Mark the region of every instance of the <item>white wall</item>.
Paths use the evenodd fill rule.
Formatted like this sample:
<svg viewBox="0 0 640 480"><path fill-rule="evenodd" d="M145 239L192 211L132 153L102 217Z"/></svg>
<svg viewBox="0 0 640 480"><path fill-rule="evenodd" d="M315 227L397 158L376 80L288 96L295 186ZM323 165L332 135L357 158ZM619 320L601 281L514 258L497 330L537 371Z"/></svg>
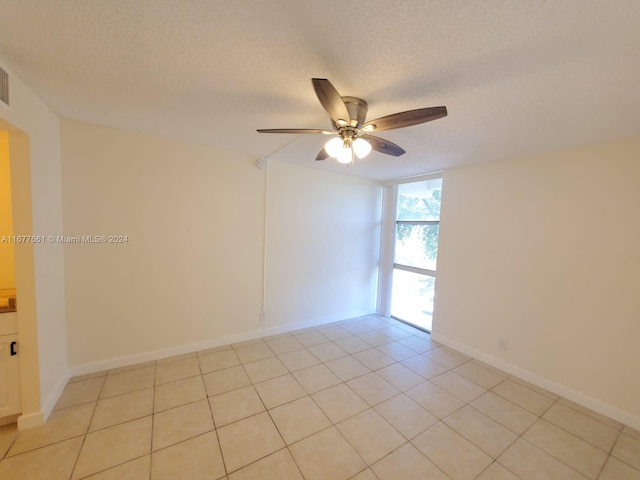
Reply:
<svg viewBox="0 0 640 480"><path fill-rule="evenodd" d="M263 298L264 239L266 170L259 170L251 157L133 132L64 120L62 124L64 226L66 235L127 235L128 244L65 244L69 357L75 373L162 356L270 331L305 321L322 321L373 311L378 186L372 182L274 163L269 165L268 251L266 321L260 321Z"/></svg>
<svg viewBox="0 0 640 480"><path fill-rule="evenodd" d="M295 322L300 321L332 321L374 312L375 308L380 220L381 185L372 181L279 162L269 162L268 175L266 310L267 321Z"/></svg>
<svg viewBox="0 0 640 480"><path fill-rule="evenodd" d="M445 171L444 180L433 337L473 354L631 425L640 428L640 355L637 350L640 330L640 137L632 140L587 147L514 160ZM508 351L498 350L498 338L508 339Z"/></svg>
<svg viewBox="0 0 640 480"><path fill-rule="evenodd" d="M67 379L66 334L64 292L64 262L62 245L53 244L15 246L19 333L21 346L21 371L23 415L19 421L21 428L40 423L53 407ZM0 108L0 129L8 130L11 168L14 234L58 235L62 230L61 173L59 119L15 74L1 58L0 63L8 71L10 79L10 109Z"/></svg>
<svg viewBox="0 0 640 480"><path fill-rule="evenodd" d="M263 174L249 157L123 130L107 128L65 120L62 124L65 235L126 235L129 243L115 244L65 244L69 352L70 364L74 366L156 351L258 329L261 304L263 225Z"/></svg>

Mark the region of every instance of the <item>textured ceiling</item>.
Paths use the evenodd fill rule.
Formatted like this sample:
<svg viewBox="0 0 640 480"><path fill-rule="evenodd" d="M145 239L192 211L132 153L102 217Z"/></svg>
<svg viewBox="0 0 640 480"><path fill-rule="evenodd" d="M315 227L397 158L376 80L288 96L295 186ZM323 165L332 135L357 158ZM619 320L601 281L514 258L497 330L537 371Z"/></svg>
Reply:
<svg viewBox="0 0 640 480"><path fill-rule="evenodd" d="M390 0L344 1L273 0L266 2L239 0L0 0L0 56L60 116L104 125L128 128L216 146L225 149L383 180L426 173L458 165L509 158L640 134L640 0ZM409 109L446 104L450 116L426 124L380 133L408 151L399 159L375 153L348 168L331 161L313 162L326 137L258 134L256 128L327 128L330 121L314 95L311 77L329 78L342 95L360 96L369 102L369 119Z"/></svg>

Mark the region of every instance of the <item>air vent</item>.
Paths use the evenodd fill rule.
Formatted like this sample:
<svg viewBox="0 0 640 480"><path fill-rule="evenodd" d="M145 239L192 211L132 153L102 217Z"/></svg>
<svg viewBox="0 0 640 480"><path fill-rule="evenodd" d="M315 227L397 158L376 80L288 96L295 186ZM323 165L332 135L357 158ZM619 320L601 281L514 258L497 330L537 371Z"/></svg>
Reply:
<svg viewBox="0 0 640 480"><path fill-rule="evenodd" d="M7 72L0 67L0 102L4 103L7 106L9 106L9 77Z"/></svg>

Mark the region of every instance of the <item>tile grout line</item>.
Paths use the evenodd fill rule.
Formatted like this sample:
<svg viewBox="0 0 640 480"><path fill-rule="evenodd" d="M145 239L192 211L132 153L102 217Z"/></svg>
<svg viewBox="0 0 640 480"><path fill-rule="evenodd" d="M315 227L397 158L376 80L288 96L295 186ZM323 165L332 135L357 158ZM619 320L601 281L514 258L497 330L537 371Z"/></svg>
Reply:
<svg viewBox="0 0 640 480"><path fill-rule="evenodd" d="M621 431L620 431L612 447L608 457L607 461L611 458L613 458L622 463L634 469L635 470L640 470L636 466L631 464L625 460L613 455L613 450L614 452L615 448L622 437L623 435L630 436ZM605 464L606 466L606 461Z"/></svg>
<svg viewBox="0 0 640 480"><path fill-rule="evenodd" d="M585 416L594 421L604 426L615 430L619 433L623 433L625 425L617 421L615 421L621 425L621 428L618 428L604 422L597 418L596 418L589 414L582 411L567 403L561 402L562 399L569 401L571 401L563 397L560 397L557 399L559 404L572 410L572 411Z"/></svg>
<svg viewBox="0 0 640 480"><path fill-rule="evenodd" d="M341 383L314 392L314 394L330 389L335 387L339 385L343 385L347 388L359 398L367 405L366 409L355 413L349 416L342 419L338 422L334 423L330 418L331 426L314 433L304 438L308 438L320 432L328 429L332 427L335 428L342 437L347 443L356 453L361 459L366 466L362 471L356 474L353 478L363 471L370 469L372 465L365 461L365 460L359 453L351 443L344 435L337 425L346 421L354 417L370 410L379 415L380 415L384 422L386 423L406 441L401 445L374 462L374 464L378 462L387 456L390 455L400 448L412 442L409 440L407 440L405 436L398 432L396 428L392 425L381 415L375 410L375 406L385 402L387 400L384 400L375 405L371 405L348 385L347 382L341 379ZM362 377L371 373L376 373L372 370L365 374L357 376L348 380L349 381L353 380L353 379ZM320 410L324 412L312 396L313 394L308 394L308 395ZM394 398L399 395L405 393L399 390L398 394L390 398ZM377 479L377 475L373 474ZM298 440L302 441L303 439ZM423 456L422 452L420 452ZM357 359L354 360L358 361Z"/></svg>
<svg viewBox="0 0 640 480"><path fill-rule="evenodd" d="M156 391L157 385L156 383L157 379L157 367L158 365L156 361L154 364L154 373L153 392L151 414L151 437L150 441L149 464L149 480L151 480L152 476L153 460L154 433L155 419L156 412L155 411Z"/></svg>
<svg viewBox="0 0 640 480"><path fill-rule="evenodd" d="M554 404L558 403L559 398L556 398L545 410L542 414L538 416L536 420L520 435L519 439L528 443L535 448L545 453L559 462L568 468L572 471L586 478L586 476L551 453L539 447L528 440L524 436L533 426L541 420L545 421L549 423L554 426L556 425L552 423L543 418L543 415L551 409ZM556 426L556 427L569 434L575 438L584 442L596 448L597 448L574 434ZM604 461L596 478L598 478L602 470L608 461L610 455L606 456ZM603 450L597 449L601 451Z"/></svg>
<svg viewBox="0 0 640 480"><path fill-rule="evenodd" d="M152 411L150 415L146 415L112 425L93 431L88 431L84 436L83 441L70 478L72 478L83 447L87 436L91 433L103 431L109 428L121 425L150 416L152 421L151 440L153 436L153 419L154 415L153 410L153 401L155 401L155 363L154 366L154 385L140 389L134 390L109 397L106 397L106 400L120 396L150 388L154 388L154 393L152 403ZM149 455L150 468L149 479L150 480L151 474L151 459L152 447L150 452L111 466L99 471L91 473L88 475L78 480L84 479L96 474L107 471L125 464L139 459ZM108 374L104 376L104 380L92 415L88 428L89 430L98 405L101 400L105 400L100 398L105 385L108 378ZM133 370L129 370L116 373L125 373ZM152 365L147 365L141 368L147 368Z"/></svg>
<svg viewBox="0 0 640 480"><path fill-rule="evenodd" d="M338 432L344 437L340 431L336 426L331 420L327 418L331 424L327 427L304 437L294 442L294 444L299 442L316 434L328 429L332 427L335 427ZM272 416L271 415L270 410L266 408L266 404L265 406L264 403L260 397L261 402L262 402L266 412L268 413L276 429L280 435L284 443L286 448L289 449L290 446L284 441L284 438ZM356 392L353 392L348 385L345 384L347 383L341 380L341 383L335 384L337 385L332 385L323 389L322 389L318 391L313 393L317 393L321 391L323 391L341 384L345 385L351 391L359 397ZM313 399L312 394L308 393L303 387L303 389L305 392L307 397L309 397L314 404L318 407L320 411L324 413L324 411L320 407L315 401L315 399ZM314 346L327 344L328 343L333 343L333 341L329 340L328 342L324 342L321 344L313 345L302 348L305 350L308 350ZM301 399L295 399L280 405L274 407L274 409L287 404L292 403L296 401ZM341 420L341 422L353 417L363 412L358 412L353 415L344 419ZM296 378L292 374L291 370L288 374L292 376L298 385L299 383ZM364 411L369 410L373 410L375 411L373 406L368 405L368 408ZM345 438L345 440L353 449L353 447L349 441ZM369 465L362 459L364 464L368 466L364 469L366 470L366 468L369 468ZM322 362L318 365L325 365L326 362ZM255 389L255 383L252 382L252 384ZM259 459L251 463L256 463L254 462L261 460ZM294 458L292 454L292 457L294 460L295 463L295 456ZM278 377L272 377L272 379L275 378L280 378ZM307 368L311 368L314 366L309 366L311 367L307 367ZM246 363L241 364L245 366ZM308 352L311 353L313 356L313 352ZM287 374L283 374L282 376L287 375ZM267 381L271 379L268 379L264 381ZM254 415L250 415L253 416L258 415L256 414ZM398 394L399 394L403 392L399 392ZM305 398L306 397L301 397L301 398ZM299 370L303 370L305 369L301 369ZM373 372L369 372L367 373L371 373ZM246 417L244 418L248 418L250 417ZM393 427L395 431L395 429L393 426L392 429ZM291 453L290 450L289 453ZM277 354L276 357L277 359ZM247 362L250 363L252 362ZM353 377L356 378L358 377ZM326 418L326 413L325 416ZM231 422L234 423L236 422ZM297 466L297 461L296 464ZM299 465L298 468L299 470Z"/></svg>
<svg viewBox="0 0 640 480"><path fill-rule="evenodd" d="M19 430L17 430L17 425L16 427L16 434L15 436L12 440L4 453L2 457L0 457L0 462L4 461L7 457L9 453L9 452L13 447L18 438L19 434ZM3 427L5 427L4 424Z"/></svg>
<svg viewBox="0 0 640 480"><path fill-rule="evenodd" d="M198 359L198 363L201 374L201 378L205 392L205 396L209 409L211 416L217 443L219 452L226 478L229 474L223 454L217 427L215 417L214 417L211 405L210 398L206 389L206 385L204 379L204 373L203 373L199 358Z"/></svg>
<svg viewBox="0 0 640 480"><path fill-rule="evenodd" d="M299 399L292 400L290 401L272 408L273 409L268 409L259 393L255 388L255 383L251 383L255 391L271 421L283 442L284 446L283 448L269 454L267 457L276 453L282 450L286 449L289 455L293 461L300 475L304 479L304 475L294 456L290 450L288 445L279 429L277 424L273 418L270 411L283 405L291 403ZM296 378L291 375L295 382L307 393L304 389L299 383ZM258 459L253 462L240 468L239 470L248 466L262 459ZM266 381L272 380L273 378L265 380ZM308 393L307 395L309 398L310 396ZM304 396L300 398L305 398ZM266 458L265 456L261 458ZM278 378L280 377L273 377Z"/></svg>
<svg viewBox="0 0 640 480"><path fill-rule="evenodd" d="M232 472L229 472L226 467L226 462L225 465L225 471L227 472L227 476L238 471L263 459L268 457L273 454L285 448L289 448L277 425L273 419L270 413L259 394L255 388L255 385L245 368L244 365L252 362L244 362L238 357L241 363L240 364L245 374L249 380L250 384L261 403L265 411L256 413L230 423L226 424L225 426L233 424L244 420L248 418L254 417L263 413L267 413L271 422L278 433L284 445L284 447L268 454L253 461L248 464L238 468ZM278 358L265 340L264 343L270 351L274 354L273 357ZM256 361L264 360L271 357L267 357ZM237 388L231 391L239 390ZM296 467L299 469L296 462ZM227 391L222 393L228 393ZM294 461L295 464L295 458Z"/></svg>
<svg viewBox="0 0 640 480"><path fill-rule="evenodd" d="M493 465L496 464L510 473L517 479L518 478L516 474L508 468L499 462L497 458L496 458L481 472L479 474L476 478L476 480L478 480L482 475L484 473ZM505 451L509 448L511 447L508 447Z"/></svg>
<svg viewBox="0 0 640 480"><path fill-rule="evenodd" d="M327 363L343 358L353 358L356 362L361 363L354 355L361 352L359 351L351 353L345 350L346 355L325 361L323 361L316 357L310 349L317 346L328 345L336 345L337 348L343 349L335 342L347 338L359 339L368 345L368 348L362 351L371 350L375 350L390 357L394 362L364 374L359 375L353 378L348 380L349 381L374 373L379 377L386 381L386 379L377 372L385 368L396 365L401 365L414 373L423 379L419 384L408 389L401 389L392 384L393 387L398 390L398 394L394 394L392 398L402 395L406 396L406 392L417 386L428 382L441 388L449 394L453 395L450 391L430 381L432 379L450 372L453 372L470 382L480 387L485 391L482 394L468 402L462 399L463 405L459 408L464 408L464 406L469 406L502 427L505 428L516 435L515 440L497 457L499 457L506 451L519 439L529 443L532 447L539 448L524 438L524 435L537 423L543 420L551 425L568 434L603 452L607 455L604 462L601 466L600 470L597 476L599 478L608 462L612 456L613 451L624 434L624 425L619 429L605 423L598 419L593 417L587 413L574 408L570 405L567 405L561 401L562 397L551 398L548 396L531 388L527 385L519 382L510 377L505 377L498 383L489 389L460 373L454 371L461 366L474 361L473 358L467 359L462 363L451 367L442 364L435 360L424 356L427 353L438 350L441 346L437 346L423 353L417 352L410 347L401 344L416 354L400 360L394 356L390 356L384 351L380 349L381 347L395 343L399 343L403 339L411 337L415 337L421 340L424 340L417 335L409 335L400 339L388 337L389 341L378 346L372 345L360 337L363 333L378 332L393 325L387 322L387 325L372 329L367 332L362 332L358 334L352 332L346 328L342 327L351 334L349 335L333 339L327 337L322 334L322 329L314 328L304 333L318 333L328 340L318 344L314 343L308 345L304 345L298 350L293 351L301 351L305 350L321 363L304 368L311 368L318 365L322 365L335 375L338 376L331 368L327 366ZM617 431L616 438L608 452L603 450L599 447L558 425L542 417L549 412L550 409L559 404L571 409L574 412L583 415L588 419L597 422L602 425ZM485 395L488 391L498 396L502 400L519 408L535 416L535 420L520 434L514 432L509 428L480 411L477 410L471 403L481 396ZM527 390L535 394L541 395L553 401L547 406L541 414L534 413L518 404L494 391L499 386L505 383L508 379ZM89 403L94 403L87 429L83 434L56 442L52 444L47 445L22 453L27 453L32 451L75 438L82 436L82 442L75 459L73 467L71 471L70 477L72 477L77 467L86 439L90 432L89 430L97 412L97 408L100 401L105 399L101 398L103 392L107 381L110 375L114 375L131 371L136 370L136 368L133 368L113 373L111 371L107 370L105 375L95 377L98 378L102 377L102 382L100 386L100 390L98 394L98 398L94 401L80 403L76 405L72 405L66 408L67 409L85 405ZM305 369L301 369L293 371L285 365L287 372L255 383L248 375L247 369L245 367L249 362L244 362L240 361L240 365L244 373L249 379L250 385L260 400L265 412L268 413L272 423L275 427L284 443L285 447L288 451L301 474L302 474L300 468L294 458L277 425L271 416L270 410L266 408L264 401L257 392L256 387L257 384L269 381L289 374L297 384L300 385L294 373ZM429 360L446 369L446 370L438 375L435 375L430 378L426 378L405 365L402 364L402 361L415 357L420 356ZM154 369L153 397L152 406L151 443L150 462L153 455L153 429L156 412L155 411L155 404L156 390L158 386L156 383L157 379L156 377L158 365L157 361L153 363ZM223 463L224 469L227 475L229 475L224 458L222 454L218 431L212 409L210 400L211 398L205 388L205 397L209 405L209 410L213 423L213 429L216 433L216 437L218 440L218 447ZM341 381L340 383L326 387L313 393L318 393L340 385L344 385L353 393L364 401L367 407L364 411L372 410L376 412L375 407L386 400L379 402L375 405L371 405L365 400L347 384L347 382L338 377ZM266 358L261 358L252 361L256 362L273 358L280 360L273 347L271 347L265 339L263 337L250 345L241 345L237 347L230 346L230 350L235 352L236 348L262 343L266 345L269 350L273 355ZM175 379L170 382L167 382L162 385L178 382L182 380L199 376L204 385L204 377L205 375L202 370L202 366L199 361L200 356L199 356L197 351L192 358L198 359L199 374L188 377ZM296 441L294 444L329 428L335 427L347 443L353 448L353 446L342 434L336 423L333 423L329 418L330 426ZM573 467L571 467L558 458L544 450L540 449L541 451L560 462L563 465L579 474ZM8 453L19 437L19 433L12 441L0 461L6 460ZM322 409L317 403L310 393L308 393L302 386L302 390L305 391L306 395L300 398L310 397L315 406L324 413ZM401 448L408 443L412 444L413 439L407 440L404 435L400 434L405 441L402 445L386 455L383 458ZM282 450L281 448L244 466L236 470L236 471L263 459ZM169 448L177 444L185 442L193 438L196 438L210 432L206 432L168 446L162 449ZM441 420L437 416L438 422L435 424L442 423L448 425L443 421L449 416L454 414L460 410L457 409ZM356 474L356 476L372 467L358 454L366 466L362 471ZM121 425L137 419L133 419L124 422L108 426L96 431L100 431L117 425ZM480 448L475 443L465 437L465 436L453 429L459 435L477 448ZM137 459L142 458L142 456L122 463L108 467L105 471ZM494 463L498 463L501 467L506 468L496 458L485 468L489 468ZM427 412L432 413L427 409L418 403L412 398L407 396L411 401L427 411ZM273 407L276 408L291 403L300 399L295 399ZM633 469L636 470L634 466L627 463L627 462L614 457L619 461ZM107 398L113 398L131 393L133 392L124 392ZM363 412L358 412L345 419L341 419L341 422L360 414ZM295 339L295 335L289 333L288 337L280 337L283 338L287 338L291 337ZM151 464L149 466L149 475L152 475ZM341 322L335 322L336 326L341 326ZM426 429L425 432L434 427L432 426ZM393 425L390 425L393 429L397 431ZM88 380L95 380L95 378L85 379ZM249 418L254 415L250 415L244 418ZM229 391L237 390L239 388L235 388ZM73 383L79 383L77 382L68 382L68 384ZM480 476L486 469L479 473ZM223 392L218 395L220 395L229 392ZM195 402L187 402L185 405ZM243 419L237 420L231 423L243 420ZM429 458L421 452L420 453L427 458ZM332 328L330 325L325 328ZM170 360L165 363L171 363L171 360ZM172 407L172 409L182 406ZM65 410L65 408L59 410L57 411ZM164 411L172 410L170 408ZM375 463L381 460L379 458ZM92 475L99 472L95 472L90 475ZM444 352L449 350L443 349ZM455 355L455 351L451 350ZM291 352L283 352L287 354ZM136 392L140 390L132 390ZM388 422L385 418L385 422L388 423ZM137 368L144 368L141 366ZM365 367L369 368L366 364ZM421 435L423 432L417 435Z"/></svg>
<svg viewBox="0 0 640 480"><path fill-rule="evenodd" d="M560 399L557 399L543 414L539 416L539 419L543 420L566 433L567 433L575 437L609 456L612 452L616 445L617 441L622 433L622 431L616 431L616 437L609 450L605 450L586 439L579 436L575 433L568 430L562 426L544 417L544 416L553 406L560 405L567 406L559 402ZM597 420L587 415L584 415L590 420L597 421ZM601 422L597 422L604 426L609 426ZM581 412L572 409L574 412L581 413Z"/></svg>
<svg viewBox="0 0 640 480"><path fill-rule="evenodd" d="M69 476L69 479L73 478L73 473L74 475L76 469L83 449L85 444L86 438L89 433L90 428L98 406L99 401L106 382L107 376L105 375L102 380L102 383L92 412L91 417L87 426L87 430L83 436L82 441Z"/></svg>
<svg viewBox="0 0 640 480"><path fill-rule="evenodd" d="M512 442L510 446L519 438L535 447L539 449L538 447L527 440L524 436L529 429L536 423L540 420L543 420L548 422L555 427L580 440L606 454L607 454L605 461L601 467L600 474L608 462L608 461L615 446L616 441L612 447L611 446L610 452L606 452L599 447L569 431L554 423L542 417L555 405L558 404L565 406L575 412L579 413L583 415L589 419L597 422L604 426L607 426L613 429L614 428L604 423L599 421L591 416L585 413L578 410L574 409L570 406L560 402L562 397L555 398L551 404L546 408L542 414L538 415L534 413L529 410L525 409L519 405L493 391L493 389L497 387L505 381L510 380L510 377L505 377L501 382L496 385L491 389L486 391L499 396L502 399L516 406L517 407L522 408L529 413L536 415L536 420L529 425L526 430L519 434L499 422L496 422L500 425L506 428L513 433L517 435L516 439ZM571 469L577 473L581 474L561 460L549 453L541 449L540 450L548 454L552 457L557 460L564 465ZM523 387L534 393L541 395L540 393L530 388L526 385L514 381L514 382ZM469 401L468 405L473 408L477 410ZM622 433L621 429L618 433L617 439ZM495 461L505 468L497 459ZM551 398L547 396L543 395L547 398L551 400ZM480 413L486 416L487 415L480 411Z"/></svg>

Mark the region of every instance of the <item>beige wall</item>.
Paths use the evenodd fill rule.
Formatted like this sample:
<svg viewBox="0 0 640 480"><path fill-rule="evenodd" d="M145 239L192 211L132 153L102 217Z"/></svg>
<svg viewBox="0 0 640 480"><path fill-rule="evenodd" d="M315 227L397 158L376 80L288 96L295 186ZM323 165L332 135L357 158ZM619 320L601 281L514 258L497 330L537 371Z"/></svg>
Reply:
<svg viewBox="0 0 640 480"><path fill-rule="evenodd" d="M273 161L269 166L267 225L267 296L266 311L268 320L277 319L288 322L299 321L332 321L375 312L380 212L381 186L376 182Z"/></svg>
<svg viewBox="0 0 640 480"><path fill-rule="evenodd" d="M504 162L454 169L445 172L444 182L433 337L471 353L629 424L640 427L640 356L637 346L640 330L640 138L632 140L593 146ZM508 350L497 349L499 337L508 340Z"/></svg>
<svg viewBox="0 0 640 480"><path fill-rule="evenodd" d="M265 170L257 169L253 158L214 149L136 133L63 120L62 124L64 226L66 235L127 235L128 244L65 244L66 291L70 364L75 373L156 357L283 327L294 323L342 318L354 312L365 313L373 311L373 291L376 195L378 186L371 182L273 163ZM266 320L260 321L263 304L265 193L267 174L269 185ZM349 224L352 213L360 216ZM309 279L305 283L299 281L301 275Z"/></svg>
<svg viewBox="0 0 640 480"><path fill-rule="evenodd" d="M257 329L261 304L263 174L248 157L122 130L101 127L64 120L62 126L65 235L126 235L129 242L120 244L65 244L69 355L72 366L139 354Z"/></svg>
<svg viewBox="0 0 640 480"><path fill-rule="evenodd" d="M19 421L20 428L40 423L52 409L68 377L64 293L64 265L62 245L41 244L24 244L15 247L22 404L23 414ZM0 57L0 64L9 72L11 108L0 108L0 129L8 131L12 188L13 227L15 235L56 235L62 233L62 204L61 199L59 118L15 74Z"/></svg>
<svg viewBox="0 0 640 480"><path fill-rule="evenodd" d="M0 239L3 237L11 237L13 233L11 202L11 184L9 158L8 137L8 132L4 131L0 131ZM13 243L0 241L0 290L5 289L15 289L15 272L14 249Z"/></svg>

